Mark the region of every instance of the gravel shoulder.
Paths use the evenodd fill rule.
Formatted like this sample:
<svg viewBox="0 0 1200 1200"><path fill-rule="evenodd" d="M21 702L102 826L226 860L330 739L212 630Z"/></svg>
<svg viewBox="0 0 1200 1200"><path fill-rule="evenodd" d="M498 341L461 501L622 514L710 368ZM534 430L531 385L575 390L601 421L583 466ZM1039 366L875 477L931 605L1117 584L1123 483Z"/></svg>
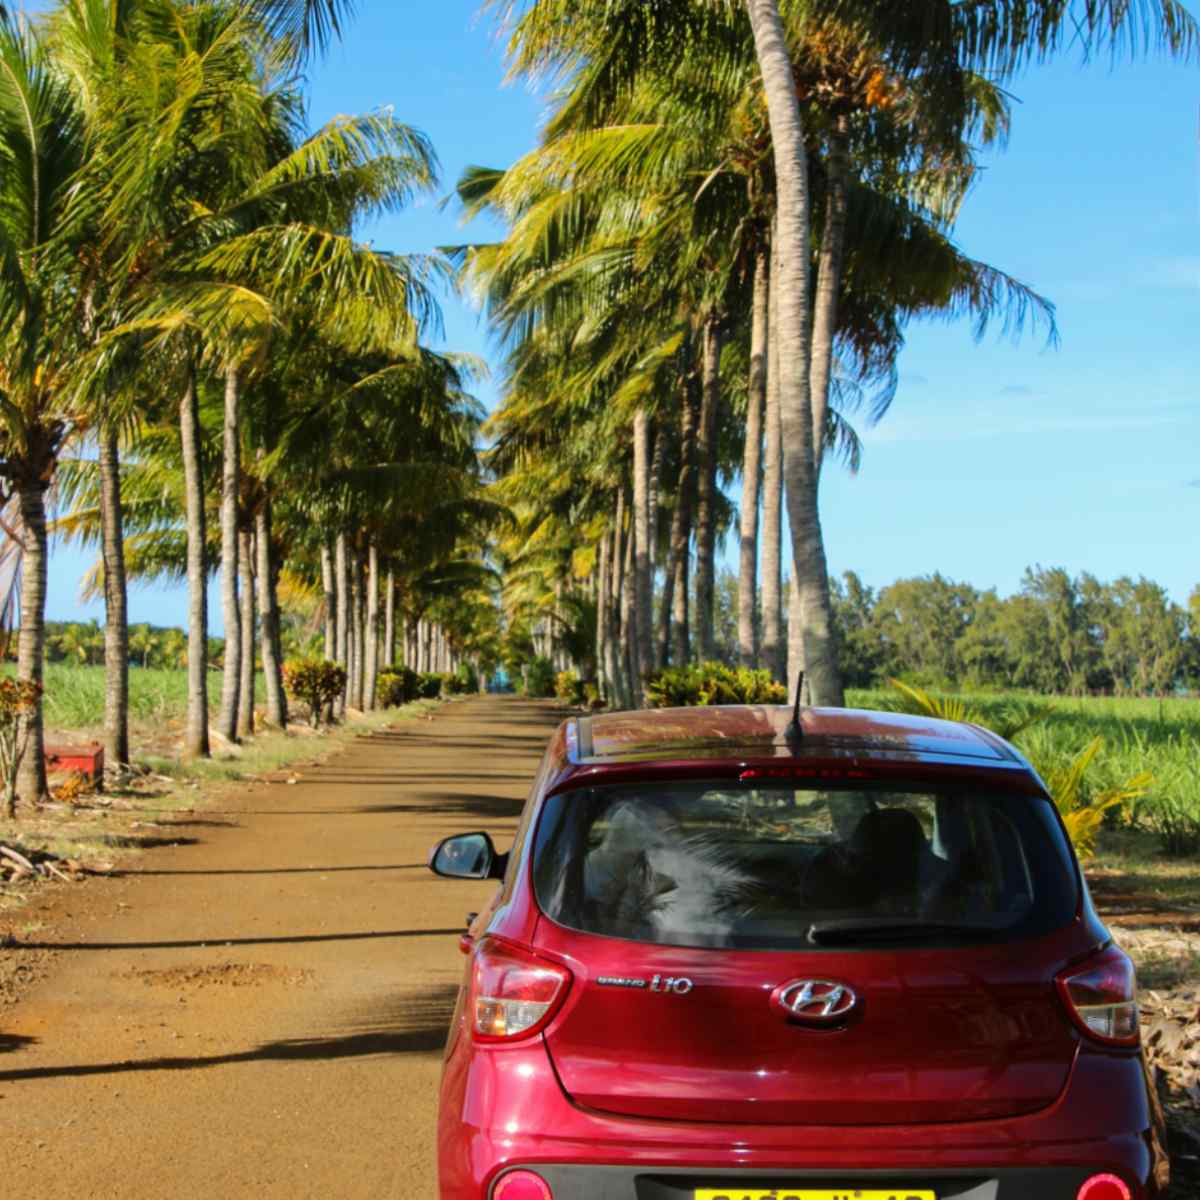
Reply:
<svg viewBox="0 0 1200 1200"><path fill-rule="evenodd" d="M434 1195L433 1121L442 1044L462 968L456 941L468 910L481 908L494 885L438 882L423 867L430 845L446 834L486 827L502 844L511 834L545 742L562 713L552 705L509 698L478 698L447 704L434 717L359 738L340 756L300 772L295 784L247 783L215 807L171 819L190 843L153 851L120 875L65 894L43 940L36 933L5 954L27 963L34 982L19 1003L0 1009L0 1093L4 1194L61 1197L423 1197Z"/></svg>

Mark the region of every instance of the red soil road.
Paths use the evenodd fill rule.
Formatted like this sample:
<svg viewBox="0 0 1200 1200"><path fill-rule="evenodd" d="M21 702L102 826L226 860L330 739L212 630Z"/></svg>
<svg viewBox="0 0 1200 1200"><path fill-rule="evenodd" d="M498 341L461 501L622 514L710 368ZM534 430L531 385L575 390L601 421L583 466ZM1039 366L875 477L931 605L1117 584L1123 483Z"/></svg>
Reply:
<svg viewBox="0 0 1200 1200"><path fill-rule="evenodd" d="M174 818L168 836L195 839L196 844L147 853L119 880L98 882L68 896L84 918L43 936L59 953L50 975L4 1016L0 1031L0 1196L99 1198L347 1197L431 1200L435 1196L434 1117L442 1044L463 964L456 942L467 912L482 907L495 885L437 881L423 866L430 846L442 835L485 827L506 849L546 740L563 713L548 704L481 697L448 705L433 716L361 739L324 766L302 770L298 784L250 784L214 809Z"/></svg>

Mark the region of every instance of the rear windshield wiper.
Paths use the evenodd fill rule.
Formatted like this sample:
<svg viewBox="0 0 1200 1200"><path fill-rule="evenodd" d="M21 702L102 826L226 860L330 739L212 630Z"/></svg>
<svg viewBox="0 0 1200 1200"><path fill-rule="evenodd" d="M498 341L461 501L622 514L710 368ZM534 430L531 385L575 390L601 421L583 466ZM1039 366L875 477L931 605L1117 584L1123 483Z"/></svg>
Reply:
<svg viewBox="0 0 1200 1200"><path fill-rule="evenodd" d="M927 938L964 936L979 937L995 936L1002 931L993 926L966 923L926 922L910 918L893 918L857 917L814 922L808 932L808 940L815 944L829 944L862 941L917 941Z"/></svg>

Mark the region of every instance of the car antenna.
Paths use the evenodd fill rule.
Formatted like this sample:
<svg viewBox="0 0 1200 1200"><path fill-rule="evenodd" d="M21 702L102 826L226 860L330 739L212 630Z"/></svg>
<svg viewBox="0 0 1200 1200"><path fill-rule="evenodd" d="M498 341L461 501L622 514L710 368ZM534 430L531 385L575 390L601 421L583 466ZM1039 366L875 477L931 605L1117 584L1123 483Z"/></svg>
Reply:
<svg viewBox="0 0 1200 1200"><path fill-rule="evenodd" d="M785 738L790 741L797 740L803 740L804 732L801 718L802 698L805 673L802 669L798 675L794 708L792 718L785 730Z"/></svg>

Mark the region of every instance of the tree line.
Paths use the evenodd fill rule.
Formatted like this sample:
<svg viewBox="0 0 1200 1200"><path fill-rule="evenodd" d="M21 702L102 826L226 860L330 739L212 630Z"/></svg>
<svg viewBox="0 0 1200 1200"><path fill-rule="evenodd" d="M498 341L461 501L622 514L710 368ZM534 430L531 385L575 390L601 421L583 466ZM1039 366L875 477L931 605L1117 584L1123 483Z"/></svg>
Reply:
<svg viewBox="0 0 1200 1200"><path fill-rule="evenodd" d="M463 213L497 213L510 228L501 244L461 246L447 257L391 255L354 239L357 224L436 188L437 160L429 140L385 111L308 128L303 69L349 17L348 0L61 0L33 21L0 12L0 463L10 575L21 580L17 675L37 689L44 665L48 534L94 543L101 559L87 586L105 601L107 761L128 762L128 580L185 580L189 594L187 754L209 754L207 581L219 571L226 643L216 732L230 740L252 732L254 671L262 659L269 721L287 725L281 630L289 613L307 613L325 655L348 668L339 708L372 706L378 669L400 655L428 664L499 655L523 628L532 646L573 655L593 640L600 684L611 703L632 704L655 666L713 655L717 541L736 516L722 489L740 477L739 658L791 677L802 664L815 703L841 703L843 681L819 510L820 476L830 460L859 461L855 420L879 418L892 399L906 322L922 316L969 317L977 329L1054 331L1052 305L1021 281L971 257L952 238L958 210L979 175L978 152L1007 138L1014 75L1066 47L1194 54L1197 26L1176 0L1018 0L1000 5L768 0L514 0L495 4L516 74L555 84L540 145L517 164L471 168L456 185ZM427 347L438 325L437 284L455 274L480 298L505 349L504 402L488 422L470 393L477 364ZM20 790L28 800L44 795L40 705L32 708Z"/></svg>
<svg viewBox="0 0 1200 1200"><path fill-rule="evenodd" d="M869 687L895 676L946 688L1020 688L1044 693L1160 696L1200 687L1200 586L1192 594L1187 609L1173 602L1163 587L1142 577L1103 582L1086 573L1074 577L1063 568L1028 568L1018 591L1008 598L936 575L899 581L875 591L850 571L834 582L832 598L841 667L849 686Z"/></svg>
<svg viewBox="0 0 1200 1200"><path fill-rule="evenodd" d="M969 319L979 337L991 330L1056 338L1053 305L1024 282L974 258L953 239L958 213L980 174L979 153L1008 139L1013 81L1021 70L1065 50L1195 54L1196 24L1173 0L1078 5L1052 0L991 4L857 0L702 2L695 0L511 0L499 4L513 75L553 86L539 146L513 165L478 165L461 176L457 191L465 214L487 211L508 223L502 242L460 248L463 269L506 352L504 401L485 427L497 492L519 523L498 540L508 618L536 638L550 631L579 644L581 620L593 621L597 678L604 698L624 707L641 701L645 679L665 665L720 657L717 546L735 521L739 543L737 660L783 679L803 677L813 703L841 704L846 682L863 678L838 630L849 617L828 577L819 510L821 476L832 462L860 463L857 423L881 419L893 398L906 324L921 317ZM1073 659L1066 669L1069 687L1094 681ZM1107 666L1122 687L1143 667ZM742 494L736 508L724 494L737 483Z"/></svg>
<svg viewBox="0 0 1200 1200"><path fill-rule="evenodd" d="M219 574L224 637L217 733L229 742L253 733L255 672L261 660L270 723L287 726L282 632L288 613L306 613L328 656L349 668L339 708L372 706L378 670L391 660L408 623L416 635L443 596L462 609L491 609L482 547L500 510L487 496L477 443L483 413L469 391L479 368L471 359L428 349L428 335L439 328L437 289L452 273L442 256L396 255L358 242L354 230L367 216L399 209L437 187L437 156L425 136L386 110L309 127L305 98L305 55L314 45L293 4L202 0L62 0L34 19L0 11L0 466L8 605L20 597L17 674L36 694L43 681L48 538L77 539L101 552L84 592L105 600L106 761L129 762L129 663L163 654L129 628L126 593L131 580L187 583L188 756L210 753L207 584ZM19 784L26 801L46 794L40 701L22 719L28 742ZM68 632L70 655L96 653Z"/></svg>

